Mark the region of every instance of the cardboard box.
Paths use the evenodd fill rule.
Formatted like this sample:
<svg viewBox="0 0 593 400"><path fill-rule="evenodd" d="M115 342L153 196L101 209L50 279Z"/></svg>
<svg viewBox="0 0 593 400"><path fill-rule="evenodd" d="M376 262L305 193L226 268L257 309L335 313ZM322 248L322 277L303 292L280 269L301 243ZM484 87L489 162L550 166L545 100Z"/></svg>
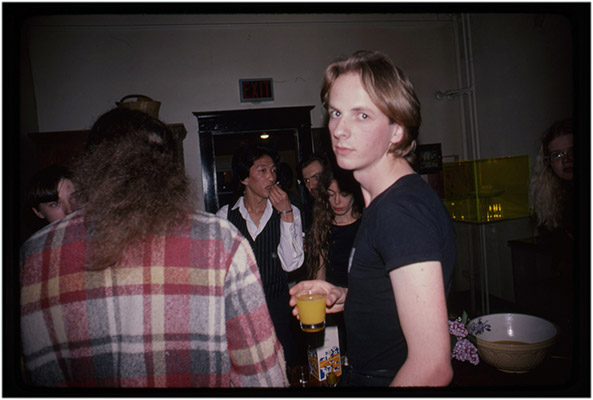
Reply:
<svg viewBox="0 0 593 400"><path fill-rule="evenodd" d="M339 341L338 330L338 326L327 326L324 330L324 341L322 346L308 350L308 357L309 371L311 375L320 381L326 380L328 374L332 371L339 377L341 374L341 365Z"/></svg>

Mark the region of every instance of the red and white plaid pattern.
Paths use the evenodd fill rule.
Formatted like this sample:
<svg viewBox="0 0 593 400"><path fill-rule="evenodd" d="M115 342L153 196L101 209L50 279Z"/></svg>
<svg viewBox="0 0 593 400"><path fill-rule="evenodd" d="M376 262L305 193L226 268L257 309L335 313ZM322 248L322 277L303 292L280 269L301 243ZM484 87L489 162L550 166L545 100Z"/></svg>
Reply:
<svg viewBox="0 0 593 400"><path fill-rule="evenodd" d="M183 225L162 236L150 237L125 253L117 265L100 271L85 271L83 267L86 254L87 231L81 211L34 234L21 248L21 326L25 364L35 384L43 386L132 387L278 387L288 386L282 349L269 316L254 255L249 244L230 223L210 214L199 212L189 217Z"/></svg>

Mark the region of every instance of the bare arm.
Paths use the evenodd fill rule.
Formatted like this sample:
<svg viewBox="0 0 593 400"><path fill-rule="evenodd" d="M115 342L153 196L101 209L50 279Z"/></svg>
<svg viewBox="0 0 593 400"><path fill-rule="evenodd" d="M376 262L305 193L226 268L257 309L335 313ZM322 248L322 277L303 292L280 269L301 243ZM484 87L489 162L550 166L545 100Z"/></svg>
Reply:
<svg viewBox="0 0 593 400"><path fill-rule="evenodd" d="M408 348L407 358L392 382L390 386L445 386L449 384L453 375L451 364L446 299L440 262L422 262L398 268L390 272L390 276L397 306L397 310L402 329Z"/></svg>

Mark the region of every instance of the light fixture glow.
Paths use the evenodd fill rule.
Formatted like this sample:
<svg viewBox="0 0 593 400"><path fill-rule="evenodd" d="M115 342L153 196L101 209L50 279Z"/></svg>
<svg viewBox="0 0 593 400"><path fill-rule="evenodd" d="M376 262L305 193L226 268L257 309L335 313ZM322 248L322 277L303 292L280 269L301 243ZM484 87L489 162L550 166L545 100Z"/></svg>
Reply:
<svg viewBox="0 0 593 400"><path fill-rule="evenodd" d="M260 136L261 139L265 140L269 138L270 136L270 135L266 133L262 133Z"/></svg>

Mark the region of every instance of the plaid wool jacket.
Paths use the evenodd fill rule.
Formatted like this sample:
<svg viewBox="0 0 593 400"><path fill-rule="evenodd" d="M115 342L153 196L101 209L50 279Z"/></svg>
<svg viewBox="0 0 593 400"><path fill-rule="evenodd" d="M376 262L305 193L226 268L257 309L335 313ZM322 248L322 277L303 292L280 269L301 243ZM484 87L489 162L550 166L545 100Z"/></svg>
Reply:
<svg viewBox="0 0 593 400"><path fill-rule="evenodd" d="M83 268L86 251L87 232L83 214L79 211L37 232L22 246L20 271L21 293L21 326L24 363L34 384L44 386L119 387L280 387L288 385L282 348L276 336L268 311L254 255L249 244L229 222L210 214L198 212L188 217L185 223L162 236L148 237L139 245L125 251L117 265L98 271L88 271Z"/></svg>

